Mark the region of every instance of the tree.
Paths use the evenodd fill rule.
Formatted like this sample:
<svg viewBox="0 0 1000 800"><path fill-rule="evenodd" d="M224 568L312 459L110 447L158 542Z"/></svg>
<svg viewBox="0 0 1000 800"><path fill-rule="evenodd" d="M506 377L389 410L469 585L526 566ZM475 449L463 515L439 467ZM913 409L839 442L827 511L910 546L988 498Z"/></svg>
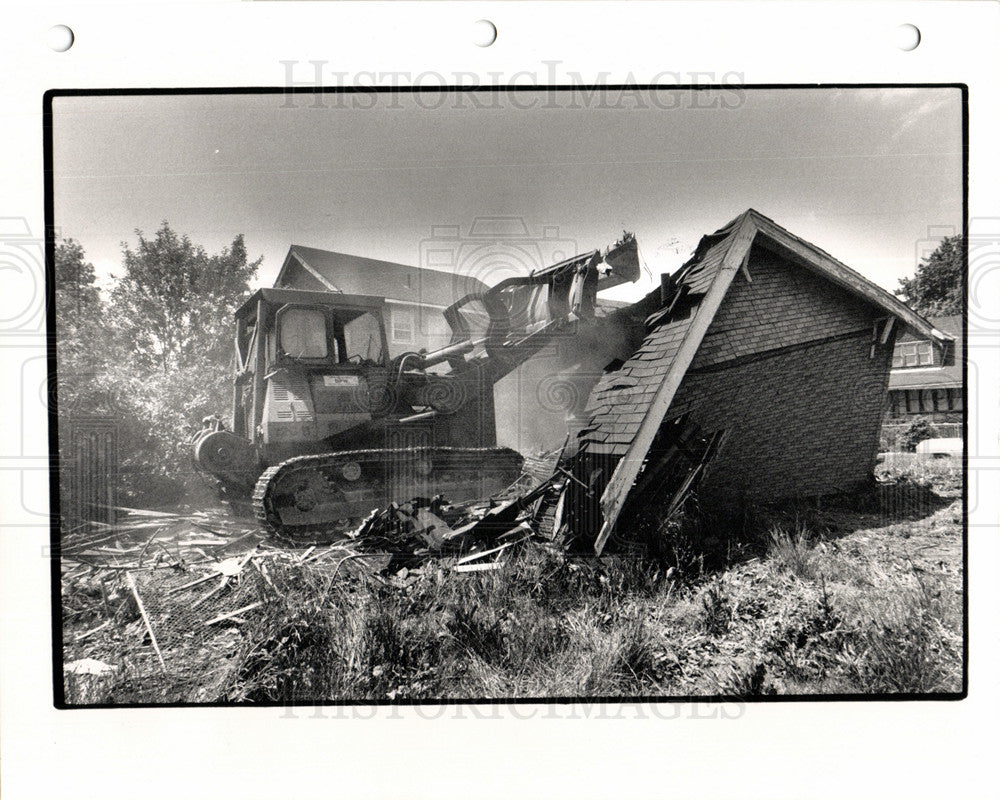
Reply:
<svg viewBox="0 0 1000 800"><path fill-rule="evenodd" d="M965 241L961 235L944 238L936 249L918 265L914 278L899 279L900 287L894 292L916 311L925 316L941 316L962 314L965 292Z"/></svg>
<svg viewBox="0 0 1000 800"><path fill-rule="evenodd" d="M92 413L100 413L102 391L100 375L108 353L109 336L106 324L106 308L96 284L96 275L93 265L87 261L83 247L73 239L64 239L56 245L54 256L56 346L59 408L61 414L67 415L85 409Z"/></svg>
<svg viewBox="0 0 1000 800"><path fill-rule="evenodd" d="M249 263L242 234L219 253L212 255L163 223L152 239L137 231L138 245L134 249L123 243L124 273L111 293L109 313L113 354L105 374L121 405L122 466L127 490L139 501L142 489L155 485L161 500L183 483L192 484L190 453L187 444L203 417L226 410L231 397L231 352L234 335L233 314L249 292L249 282L263 259Z"/></svg>
<svg viewBox="0 0 1000 800"><path fill-rule="evenodd" d="M101 321L104 309L96 281L94 266L85 259L83 247L72 238L63 240L56 245L54 262L55 274L57 353L60 360L60 367L69 370L79 370L81 358L89 358L103 349L92 338L104 336Z"/></svg>
<svg viewBox="0 0 1000 800"><path fill-rule="evenodd" d="M70 237L61 241L55 248L55 283L57 303L57 313L60 317L79 318L84 312L100 305L100 296L96 284L96 276L94 266L85 260L85 254L82 246Z"/></svg>
<svg viewBox="0 0 1000 800"><path fill-rule="evenodd" d="M262 259L248 263L243 234L238 235L230 246L217 255L208 255L202 247L194 245L187 236L179 236L164 222L153 238L148 239L137 229L138 247L134 250L123 242L123 263L125 271L111 295L112 324L120 341L126 345L128 360L144 369L155 365L165 376L171 369L184 368L205 359L226 361L231 345L232 314L249 291L248 281L253 277Z"/></svg>

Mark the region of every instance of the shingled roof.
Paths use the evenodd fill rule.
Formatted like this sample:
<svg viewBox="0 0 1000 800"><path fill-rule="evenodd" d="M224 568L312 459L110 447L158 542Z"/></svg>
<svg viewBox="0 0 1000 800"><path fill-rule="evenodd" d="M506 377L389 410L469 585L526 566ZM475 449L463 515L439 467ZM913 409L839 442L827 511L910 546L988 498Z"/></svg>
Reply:
<svg viewBox="0 0 1000 800"><path fill-rule="evenodd" d="M360 256L298 245L291 245L275 283L275 287L287 286L287 272L297 265L315 280L320 288L352 294L364 294L445 307L469 293L486 291L487 286L474 277L373 259Z"/></svg>
<svg viewBox="0 0 1000 800"><path fill-rule="evenodd" d="M674 312L661 308L659 289L635 306L647 313L645 337L641 345L619 369L605 374L592 392L587 411L589 422L578 435L583 452L626 457L635 440L650 440L662 422L672 400L735 276L745 267L753 242L765 240L768 246L793 263L824 278L882 309L916 334L942 345L955 337L938 330L896 298L822 250L796 236L751 208L717 231L702 238L693 256L684 264L673 279L674 297L681 299ZM645 451L633 453L637 473Z"/></svg>

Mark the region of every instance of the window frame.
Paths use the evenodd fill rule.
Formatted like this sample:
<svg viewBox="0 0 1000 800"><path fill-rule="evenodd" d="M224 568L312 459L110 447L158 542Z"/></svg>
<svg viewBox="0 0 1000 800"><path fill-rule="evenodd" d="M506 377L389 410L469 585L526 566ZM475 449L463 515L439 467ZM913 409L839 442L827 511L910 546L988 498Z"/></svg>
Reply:
<svg viewBox="0 0 1000 800"><path fill-rule="evenodd" d="M892 364L892 369L903 369L934 366L934 355L932 342L925 340L917 340L915 341L901 342L897 344L894 352Z"/></svg>
<svg viewBox="0 0 1000 800"><path fill-rule="evenodd" d="M366 362L372 362L383 367L390 357L385 336L384 317L380 312L373 309L367 309L346 321L335 317L334 323L337 334L338 356L343 356L343 362L338 358L338 364L350 364L355 363L349 360L361 354L352 353L347 341L348 327L357 321L369 316L378 331L378 359L365 358ZM340 344L343 344L343 354L339 353Z"/></svg>
<svg viewBox="0 0 1000 800"><path fill-rule="evenodd" d="M417 322L415 309L399 306L394 304L390 306L390 338L393 344L412 345L416 343L416 330ZM397 335L397 315L406 314L409 320L409 338L402 338Z"/></svg>
<svg viewBox="0 0 1000 800"><path fill-rule="evenodd" d="M339 363L339 346L333 334L329 309L323 306L311 304L288 303L282 306L275 312L274 325L275 335L274 340L276 361L286 360L291 362L320 364L331 363ZM282 331L283 319L287 312L305 310L321 313L324 324L324 340L326 344L326 354L322 356L308 356L298 357L287 352L282 342Z"/></svg>

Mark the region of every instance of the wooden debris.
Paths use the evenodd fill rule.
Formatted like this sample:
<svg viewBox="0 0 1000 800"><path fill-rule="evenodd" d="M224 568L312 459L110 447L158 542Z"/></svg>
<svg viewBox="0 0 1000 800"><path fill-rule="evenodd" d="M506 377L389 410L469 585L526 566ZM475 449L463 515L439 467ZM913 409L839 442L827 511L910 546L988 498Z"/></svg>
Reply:
<svg viewBox="0 0 1000 800"><path fill-rule="evenodd" d="M418 530L417 535L424 540L428 547L432 550L440 549L445 540L455 533L452 528L439 517L426 508L418 508L415 517Z"/></svg>
<svg viewBox="0 0 1000 800"><path fill-rule="evenodd" d="M94 634L110 626L111 620L109 619L96 627L78 635L74 641L79 643Z"/></svg>
<svg viewBox="0 0 1000 800"><path fill-rule="evenodd" d="M226 540L217 538L218 539L184 539L183 544L188 547L222 546L227 544Z"/></svg>
<svg viewBox="0 0 1000 800"><path fill-rule="evenodd" d="M91 658L85 658L65 664L63 668L64 673L79 675L103 675L115 671L116 667Z"/></svg>
<svg viewBox="0 0 1000 800"><path fill-rule="evenodd" d="M206 575L205 575L200 578L172 589L167 592L167 597L206 582L216 577L218 573L211 573Z"/></svg>
<svg viewBox="0 0 1000 800"><path fill-rule="evenodd" d="M171 512L147 510L143 509L138 509L127 507L115 507L114 510L136 516L145 517L172 518L176 518L181 515Z"/></svg>
<svg viewBox="0 0 1000 800"><path fill-rule="evenodd" d="M524 540L514 542L510 542L485 551L473 553L462 558L457 561L455 565L463 565L467 563L481 559L486 556L501 552L519 543Z"/></svg>
<svg viewBox="0 0 1000 800"><path fill-rule="evenodd" d="M141 617L150 636L151 643L156 653L164 673L166 673L167 669L160 649L147 614L131 572L126 572L126 581L136 601Z"/></svg>
<svg viewBox="0 0 1000 800"><path fill-rule="evenodd" d="M246 612L255 609L263 604L263 601L257 601L234 611L223 614L205 622L205 626L210 626L226 620L233 620ZM240 620L244 622L246 620Z"/></svg>
<svg viewBox="0 0 1000 800"><path fill-rule="evenodd" d="M505 566L505 562L499 561L482 564L470 564L456 565L452 571L456 573L466 573L473 572L492 571L500 569Z"/></svg>
<svg viewBox="0 0 1000 800"><path fill-rule="evenodd" d="M193 610L203 603L223 590L227 586L230 579L228 576L223 576L219 585L214 588L190 605L192 610Z"/></svg>

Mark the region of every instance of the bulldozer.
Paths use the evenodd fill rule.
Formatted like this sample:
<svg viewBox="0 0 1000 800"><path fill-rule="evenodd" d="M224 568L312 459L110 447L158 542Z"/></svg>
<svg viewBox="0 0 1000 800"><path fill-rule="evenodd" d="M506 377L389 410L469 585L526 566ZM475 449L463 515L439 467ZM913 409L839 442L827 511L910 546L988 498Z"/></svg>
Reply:
<svg viewBox="0 0 1000 800"><path fill-rule="evenodd" d="M466 295L443 311L452 333L449 344L439 350L388 356L384 297L268 287L256 291L235 313L236 326L232 409L228 425L216 416L207 418L192 443L196 467L214 478L224 499L235 508L250 506L262 528L281 539L302 542L334 538L352 529L373 510L416 497L446 496L453 504L487 498L510 486L520 477L523 458L513 449L497 447L493 392L494 384L550 344L601 325L595 312L597 291L640 277L636 238L627 232L611 247L581 254L525 276L509 278L486 291Z"/></svg>

